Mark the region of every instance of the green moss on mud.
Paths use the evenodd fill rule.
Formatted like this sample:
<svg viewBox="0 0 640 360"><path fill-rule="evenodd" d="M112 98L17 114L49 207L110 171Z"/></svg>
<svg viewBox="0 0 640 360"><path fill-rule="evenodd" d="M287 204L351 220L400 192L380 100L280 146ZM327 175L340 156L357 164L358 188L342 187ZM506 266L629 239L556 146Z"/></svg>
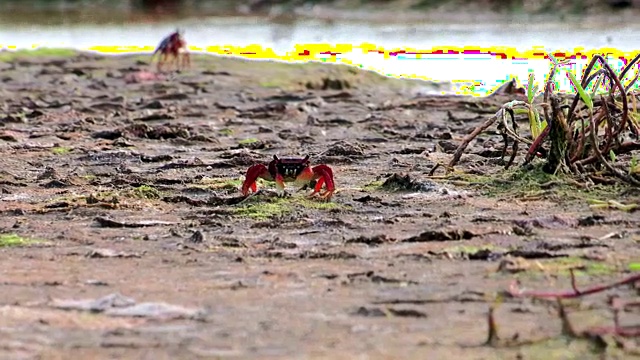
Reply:
<svg viewBox="0 0 640 360"><path fill-rule="evenodd" d="M138 187L131 190L130 193L133 197L152 200L153 199L158 199L162 196L161 195L160 191L155 188L151 186L146 185L142 185Z"/></svg>
<svg viewBox="0 0 640 360"><path fill-rule="evenodd" d="M493 245L472 246L466 245L461 245L459 246L454 246L443 249L443 252L446 252L452 254L468 255L475 254L481 251L488 250L494 252L501 252L507 250Z"/></svg>
<svg viewBox="0 0 640 360"><path fill-rule="evenodd" d="M70 148L66 147L55 147L51 150L53 154L59 155L63 155L68 153L72 150Z"/></svg>
<svg viewBox="0 0 640 360"><path fill-rule="evenodd" d="M345 205L331 201L327 202L317 200L313 199L308 199L304 197L297 197L292 199L294 203L308 209L329 210L347 209L351 209L351 206Z"/></svg>
<svg viewBox="0 0 640 360"><path fill-rule="evenodd" d="M496 198L544 198L554 197L566 200L585 200L594 198L615 199L627 188L623 184L609 185L592 185L588 187L584 186L584 182L580 182L569 175L560 175L548 174L542 170L542 164L530 167L517 167L494 174L487 175L467 174L462 173L451 176L447 180L460 185L472 187L479 191L481 195Z"/></svg>
<svg viewBox="0 0 640 360"><path fill-rule="evenodd" d="M248 139L243 139L237 142L241 145L246 145L256 143L259 141L257 138L246 138Z"/></svg>
<svg viewBox="0 0 640 360"><path fill-rule="evenodd" d="M378 180L367 183L361 188L366 191L375 191L380 189L384 181Z"/></svg>
<svg viewBox="0 0 640 360"><path fill-rule="evenodd" d="M591 260L571 256L540 260L536 261L532 260L526 262L530 265L513 276L519 279L530 279L534 281L547 281L550 275L567 279L570 278L572 269L574 274L578 278L587 278L593 276L600 276L616 274L626 270L626 266L612 262L607 262ZM584 282L589 280L580 280Z"/></svg>
<svg viewBox="0 0 640 360"><path fill-rule="evenodd" d="M215 190L236 190L241 187L244 180L243 178L203 178L200 182L202 185L204 187ZM262 185L262 182L260 178L258 182L258 186Z"/></svg>
<svg viewBox="0 0 640 360"><path fill-rule="evenodd" d="M23 49L8 51L9 50L0 51L0 62L8 62L16 60L16 59L34 57L72 57L78 54L78 51L72 49L62 48L51 48L42 47L34 49Z"/></svg>
<svg viewBox="0 0 640 360"><path fill-rule="evenodd" d="M45 244L45 242L41 240L23 237L13 233L9 234L0 234L0 248L7 247L19 247L33 245Z"/></svg>
<svg viewBox="0 0 640 360"><path fill-rule="evenodd" d="M218 133L225 136L229 136L233 134L233 129L229 128L223 128L219 130L218 129Z"/></svg>
<svg viewBox="0 0 640 360"><path fill-rule="evenodd" d="M345 205L333 202L325 202L312 199L308 199L302 196L292 195L291 196L282 198L276 197L266 199L259 197L249 200L249 202L232 209L235 216L249 218L257 220L267 220L271 218L290 214L296 211L314 210L325 211L333 211L341 209L348 209L351 207Z"/></svg>
<svg viewBox="0 0 640 360"><path fill-rule="evenodd" d="M558 273L563 275L570 276L570 269L574 269L574 274L577 276L606 275L613 274L619 270L617 266L613 264L600 261L596 261L584 259L577 257L568 257L564 258L558 258L544 262L543 265L547 265L551 269L555 268L558 269Z"/></svg>
<svg viewBox="0 0 640 360"><path fill-rule="evenodd" d="M233 211L235 216L249 218L257 220L267 220L273 217L280 216L290 213L293 210L286 198L275 198L268 201L257 201L234 208Z"/></svg>

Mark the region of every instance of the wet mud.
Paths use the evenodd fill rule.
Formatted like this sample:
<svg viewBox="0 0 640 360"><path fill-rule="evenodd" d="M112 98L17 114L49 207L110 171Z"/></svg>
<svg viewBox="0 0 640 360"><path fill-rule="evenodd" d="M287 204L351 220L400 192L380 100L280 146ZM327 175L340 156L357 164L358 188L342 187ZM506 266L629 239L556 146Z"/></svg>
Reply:
<svg viewBox="0 0 640 360"><path fill-rule="evenodd" d="M516 94L482 98L424 95L421 83L386 78L340 66L279 64L195 56L193 67L180 73L155 74L146 56L105 57L83 53L72 57L27 57L0 62L0 264L0 359L118 358L333 358L527 359L620 357L623 351L634 352L634 340L599 342L565 339L554 304L510 297L503 294L515 280L528 289L570 289L570 269L574 269L579 286L619 279L640 256L637 213L590 208L588 198L638 200L638 191L615 186L586 189L550 181L534 184L523 179L540 172L539 164L527 169L503 167L501 134L488 132L472 142L453 174L430 173L435 165L447 163L464 136ZM338 189L329 203L305 198L305 190L278 197L273 183L258 181L259 192L245 199L239 191L248 166L273 159L273 155L309 157L313 163L331 166ZM566 305L577 328L610 324L609 294L632 299L637 290L621 288ZM487 311L498 301L495 315L501 338L515 340L512 346L487 346ZM637 308L620 315L627 324L638 324Z"/></svg>

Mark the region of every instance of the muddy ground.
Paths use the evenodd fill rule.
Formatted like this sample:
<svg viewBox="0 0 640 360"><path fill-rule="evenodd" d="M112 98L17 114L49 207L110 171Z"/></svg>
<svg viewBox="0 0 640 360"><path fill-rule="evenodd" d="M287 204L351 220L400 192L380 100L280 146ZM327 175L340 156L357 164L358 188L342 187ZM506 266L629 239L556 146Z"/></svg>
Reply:
<svg viewBox="0 0 640 360"><path fill-rule="evenodd" d="M584 187L540 173L540 159L533 168L504 170L499 161L501 138L494 129L473 142L452 175L427 176L437 162L448 162L461 139L509 98L464 98L420 95L426 84L383 78L371 73L327 65L293 65L197 56L192 69L143 82L139 74L150 69L147 56L106 57L91 55L14 58L6 55L0 65L2 112L0 119L0 267L0 359L134 358L139 359L241 358L422 359L517 359L620 358L639 354L634 341L606 336L593 342L563 337L554 302L514 298L503 294L516 279L527 289L570 289L569 269L574 269L580 287L622 278L640 257L637 213L590 208L588 199L638 201L638 191L617 185ZM274 184L259 182L262 191L240 202L239 186L249 165L270 160L273 154L296 156L311 155L313 163L332 166L338 190L329 203L306 199L302 191L281 199L273 196ZM626 287L566 303L571 321L577 330L613 324L606 298L613 294L632 300L638 291ZM502 344L487 346L487 312L499 300L495 315ZM638 312L631 309L620 313L624 325L638 325Z"/></svg>

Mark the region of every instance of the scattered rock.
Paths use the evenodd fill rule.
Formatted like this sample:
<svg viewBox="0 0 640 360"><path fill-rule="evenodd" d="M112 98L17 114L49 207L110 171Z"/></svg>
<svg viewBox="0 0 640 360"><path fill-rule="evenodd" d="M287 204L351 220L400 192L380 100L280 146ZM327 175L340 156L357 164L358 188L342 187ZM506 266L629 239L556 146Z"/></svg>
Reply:
<svg viewBox="0 0 640 360"><path fill-rule="evenodd" d="M533 228L547 228L545 229L564 228L575 227L578 223L577 219L563 217L556 215L551 215L553 216L548 216L529 219L517 220L514 221L514 224L524 229Z"/></svg>
<svg viewBox="0 0 640 360"><path fill-rule="evenodd" d="M137 121L149 121L168 120L172 120L176 119L176 115L170 114L166 112L154 112L156 113L151 113L147 115L142 116L135 119Z"/></svg>
<svg viewBox="0 0 640 360"><path fill-rule="evenodd" d="M104 130L102 131L94 132L91 136L94 138L106 139L110 140L114 140L119 138L122 137L122 131L120 130Z"/></svg>
<svg viewBox="0 0 640 360"><path fill-rule="evenodd" d="M403 317L426 318L427 314L417 310L411 309L402 309L386 308L384 311L379 308L375 308L359 307L356 311L352 312L352 315L370 317L386 317L390 315L392 316Z"/></svg>
<svg viewBox="0 0 640 360"><path fill-rule="evenodd" d="M591 215L578 219L578 226L594 226L602 223L605 221L605 217L601 215Z"/></svg>
<svg viewBox="0 0 640 360"><path fill-rule="evenodd" d="M105 315L125 317L138 317L149 318L159 320L166 320L185 319L202 321L206 318L208 311L204 309L193 309L161 302L146 302L142 303L123 307L110 308L104 311Z"/></svg>
<svg viewBox="0 0 640 360"><path fill-rule="evenodd" d="M102 312L110 308L114 308L130 306L135 304L135 300L117 293L115 293L96 299L70 300L54 299L47 304L51 307L67 310L75 310L95 312Z"/></svg>
<svg viewBox="0 0 640 360"><path fill-rule="evenodd" d="M346 242L347 244L352 243L360 243L372 246L378 245L395 241L395 239L389 238L384 234L377 234L379 235L367 236L359 236L355 238L347 239Z"/></svg>
<svg viewBox="0 0 640 360"><path fill-rule="evenodd" d="M391 278L378 275L373 271L365 271L367 272L362 272L347 274L347 278L350 282L359 281L365 281L380 284L391 284L412 285L416 285L419 283L415 281Z"/></svg>
<svg viewBox="0 0 640 360"><path fill-rule="evenodd" d="M120 130L120 132L129 136L140 138L157 139L168 139L183 138L187 139L191 137L191 131L189 127L179 124L171 124L169 123L161 125L152 126L142 123L130 125Z"/></svg>
<svg viewBox="0 0 640 360"><path fill-rule="evenodd" d="M169 93L171 94L166 94L155 97L154 100L185 100L190 98L189 94L183 93Z"/></svg>
<svg viewBox="0 0 640 360"><path fill-rule="evenodd" d="M382 200L378 197L376 197L369 195L365 195L365 196L352 199L355 201L364 203L375 202L379 202Z"/></svg>
<svg viewBox="0 0 640 360"><path fill-rule="evenodd" d="M0 134L0 140L2 140L10 142L19 142L20 140L20 136L18 133L11 131L5 130L7 131L1 131Z"/></svg>
<svg viewBox="0 0 640 360"><path fill-rule="evenodd" d="M174 157L168 154L150 155L146 155L142 154L144 155L140 155L140 161L147 163L163 162L172 160L175 158Z"/></svg>
<svg viewBox="0 0 640 360"><path fill-rule="evenodd" d="M352 313L352 315L370 317L384 317L388 315L385 312L378 308L359 307L357 310Z"/></svg>
<svg viewBox="0 0 640 360"><path fill-rule="evenodd" d="M142 227L157 226L174 225L174 223L165 221L153 220L144 220L132 222L130 221L120 221L101 216L94 218L100 227L113 227L117 228L120 227L137 228Z"/></svg>
<svg viewBox="0 0 640 360"><path fill-rule="evenodd" d="M451 230L447 231L443 230L430 230L420 233L419 235L410 237L401 241L406 242L419 242L442 241L469 240L479 235L474 233L467 230Z"/></svg>
<svg viewBox="0 0 640 360"><path fill-rule="evenodd" d="M339 141L329 145L328 149L324 151L321 155L324 156L363 156L365 153L365 148L361 145L357 143L352 143L345 141Z"/></svg>
<svg viewBox="0 0 640 360"><path fill-rule="evenodd" d="M63 188L68 187L71 185L65 181L61 180L54 179L46 183L41 185L42 186L45 188Z"/></svg>
<svg viewBox="0 0 640 360"><path fill-rule="evenodd" d="M437 191L440 187L434 182L428 180L424 181L420 181L413 179L409 174L403 175L397 174L399 173L395 173L389 177L385 180L381 186L381 188L391 191L409 191L430 192Z"/></svg>
<svg viewBox="0 0 640 360"><path fill-rule="evenodd" d="M140 107L142 109L162 109L165 107L163 103L161 101L157 100L154 100L145 104Z"/></svg>
<svg viewBox="0 0 640 360"><path fill-rule="evenodd" d="M203 234L200 230L197 230L190 236L189 241L193 243L203 243L205 239L204 235Z"/></svg>
<svg viewBox="0 0 640 360"><path fill-rule="evenodd" d="M161 74L147 71L137 71L133 72L130 72L125 75L124 78L125 83L129 84L147 82L160 80L164 80L165 76ZM116 77L118 76L117 72L112 72L112 77Z"/></svg>
<svg viewBox="0 0 640 360"><path fill-rule="evenodd" d="M49 166L48 165L40 175L38 175L37 180L52 179L54 179L58 177L57 171L53 167Z"/></svg>
<svg viewBox="0 0 640 360"><path fill-rule="evenodd" d="M143 256L138 253L133 253L116 251L111 249L93 249L86 254L86 257L91 258L140 258Z"/></svg>
<svg viewBox="0 0 640 360"><path fill-rule="evenodd" d="M315 81L309 81L305 83L305 88L312 90L340 90L349 89L352 87L351 83L347 80L343 79L339 79L324 77L326 78L322 78L320 82Z"/></svg>
<svg viewBox="0 0 640 360"><path fill-rule="evenodd" d="M127 317L140 317L158 320L185 319L202 321L206 319L209 311L205 309L193 309L161 302L150 302L138 303L133 299L122 295L118 293L114 293L97 299L71 300L53 299L47 305L54 308L66 310L70 310L87 311L95 313L102 313L108 316Z"/></svg>
<svg viewBox="0 0 640 360"><path fill-rule="evenodd" d="M502 260L499 265L497 270L498 272L515 273L526 271L531 268L531 263L526 260L522 258L513 258L509 257Z"/></svg>

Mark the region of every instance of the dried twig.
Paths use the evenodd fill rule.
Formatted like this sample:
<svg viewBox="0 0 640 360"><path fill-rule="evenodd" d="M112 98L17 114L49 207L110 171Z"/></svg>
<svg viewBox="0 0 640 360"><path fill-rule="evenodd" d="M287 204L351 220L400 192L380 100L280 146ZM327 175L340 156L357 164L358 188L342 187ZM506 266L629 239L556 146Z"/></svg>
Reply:
<svg viewBox="0 0 640 360"><path fill-rule="evenodd" d="M522 107L529 108L530 105L522 101L515 100L506 104L491 117L482 124L477 127L468 135L464 139L457 149L447 167L450 171L459 161L464 151L471 141L497 121L502 119L502 122L499 127L505 142L505 147L503 151L503 158L505 154L507 146L507 136L512 138L515 142L521 142L530 143L530 141L520 137L517 133L517 127L513 113L513 109L516 107ZM511 114L512 128L509 129L506 118L507 113ZM507 163L507 167L512 164L513 159L512 159ZM517 151L517 145L514 145L512 150ZM515 154L511 156L515 159Z"/></svg>
<svg viewBox="0 0 640 360"><path fill-rule="evenodd" d="M626 337L635 337L640 336L640 325L624 326L620 326L619 315L620 311L632 306L640 305L640 301L633 301L625 302L615 297L610 299L609 304L614 314L614 326L593 327L577 333L570 321L562 300L570 298L576 298L605 291L617 287L625 285L634 284L640 281L640 274L635 274L613 283L593 286L584 290L578 289L574 273L572 269L571 273L571 283L572 289L565 291L523 291L518 289L515 283L512 284L508 292L511 296L518 297L545 298L551 298L556 299L558 306L558 313L562 323L562 334L572 337L585 337L590 338L607 334L611 334Z"/></svg>
<svg viewBox="0 0 640 360"><path fill-rule="evenodd" d="M640 274L638 273L632 275L619 281L612 283L593 286L584 290L577 289L575 285L575 275L571 271L572 282L574 288L572 290L560 291L527 291L518 289L517 285L515 282L511 284L508 294L514 297L552 298L575 298L605 291L613 288L638 282L640 282Z"/></svg>
<svg viewBox="0 0 640 360"><path fill-rule="evenodd" d="M448 165L449 170L457 164L461 157L464 151L471 141L476 138L479 134L491 126L499 117L501 113L502 109L493 116L488 119L482 124L475 129L468 135L467 135L454 154L452 159Z"/></svg>

